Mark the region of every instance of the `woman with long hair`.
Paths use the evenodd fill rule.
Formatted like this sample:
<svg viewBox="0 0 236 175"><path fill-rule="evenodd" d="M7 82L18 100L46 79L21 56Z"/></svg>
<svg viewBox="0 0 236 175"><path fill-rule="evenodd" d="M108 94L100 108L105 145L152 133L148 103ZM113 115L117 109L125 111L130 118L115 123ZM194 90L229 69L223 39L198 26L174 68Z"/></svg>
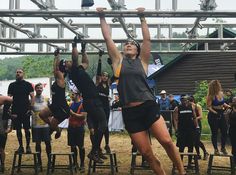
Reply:
<svg viewBox="0 0 236 175"><path fill-rule="evenodd" d="M144 16L142 12L146 9L142 8L138 8L137 10L140 16L141 27L143 39L143 42L141 46L137 41L130 37L124 44L123 56L119 51L111 37L109 27L104 17L103 8L97 8L97 10L100 14L100 22L103 36L105 40L110 58L112 59L112 63L114 75L118 78L118 91L122 106L122 114L126 129L129 133L133 143L135 146L148 162L155 174L164 175L165 172L159 159L154 154L152 150L148 136L146 133L147 130L150 130L155 138L159 141L166 151L168 155L178 169L181 175L185 174L185 171L177 149L172 141L163 118L156 103L155 97L146 82L147 72L150 56L151 46L149 29Z"/></svg>
<svg viewBox="0 0 236 175"><path fill-rule="evenodd" d="M224 96L222 90L221 84L219 80L212 80L208 85L208 92L206 100L207 108L209 110L208 115L208 122L210 126L211 132L211 139L214 149L214 153L218 155L219 153L220 155L219 149L218 151L217 140L218 131L220 128L221 136L221 151L223 154L227 154L225 147L227 135L227 125L226 120L224 116L224 110L230 106L225 103Z"/></svg>

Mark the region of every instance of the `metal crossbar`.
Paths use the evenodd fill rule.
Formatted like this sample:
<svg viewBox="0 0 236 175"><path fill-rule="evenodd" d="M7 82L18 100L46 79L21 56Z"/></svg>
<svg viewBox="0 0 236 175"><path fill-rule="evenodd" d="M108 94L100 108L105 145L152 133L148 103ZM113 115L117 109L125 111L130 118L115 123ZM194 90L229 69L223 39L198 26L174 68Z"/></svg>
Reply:
<svg viewBox="0 0 236 175"><path fill-rule="evenodd" d="M84 9L57 9L55 5L55 0L31 0L35 5L39 7L39 10L31 9L20 9L20 0L9 0L9 9L0 9L0 55L15 54L19 55L28 54L51 54L51 48L60 47L65 55L70 53L70 45L72 38L63 37L68 33L78 36L90 44L90 49L89 54L94 54L104 49L104 38L90 37L95 31L89 29L99 29L101 25L97 23L81 24L75 23L72 21L78 18L98 19L99 14L96 10ZM236 10L216 10L217 5L214 0L201 0L200 5L200 9L194 10L180 10L177 8L178 4L178 0L172 0L172 10L164 10L160 9L161 5L161 0L152 0L155 4L154 9L146 9L143 13L148 20L148 24L152 34L151 41L154 44L158 43L159 50L153 50L152 53L158 52L159 53L197 53L236 52L236 50L230 49L229 46L233 45L236 41L235 37L227 38L223 38L223 28L236 29L236 24L226 24L228 23L212 24L202 23L208 18L236 18ZM141 27L140 23L127 23L126 18L138 18L138 11L134 9L126 9L125 0L107 0L111 8L104 11L105 17L112 18L111 31L113 38L117 38L117 32L112 32L116 29L122 29L126 37L136 38L140 43L142 41L137 33ZM154 18L190 18L195 19L194 24L161 24L159 21L150 23ZM205 45L204 50L189 50L191 45L202 43ZM30 17L34 17L34 23L24 23L24 19L21 23L15 23L20 17L26 19ZM48 23L50 22L40 23L36 21L38 17L43 18L46 20L54 18L58 23ZM221 45L218 50L208 50L208 43L217 43ZM43 34L42 30L52 29L54 34L58 34L56 38L49 37L49 33ZM181 31L186 33L186 38L174 38L173 34ZM217 38L201 38L208 37L211 31L218 29L218 34ZM128 38L119 38L113 40L117 43L122 44ZM176 50L176 44L174 47L171 43L178 43L182 45L182 50ZM30 44L38 46L32 51ZM24 34L27 38L20 37L19 33ZM71 18L67 23L64 18ZM163 35L167 30L168 36ZM199 29L203 29L200 35Z"/></svg>

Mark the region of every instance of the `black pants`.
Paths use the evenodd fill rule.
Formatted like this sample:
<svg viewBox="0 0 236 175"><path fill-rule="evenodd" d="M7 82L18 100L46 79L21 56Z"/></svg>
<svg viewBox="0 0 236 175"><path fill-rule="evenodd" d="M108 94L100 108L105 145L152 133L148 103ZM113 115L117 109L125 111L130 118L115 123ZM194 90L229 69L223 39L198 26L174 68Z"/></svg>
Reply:
<svg viewBox="0 0 236 175"><path fill-rule="evenodd" d="M83 105L85 110L88 114L88 116L87 117L92 124L94 129L94 142L92 146L92 153L93 151L97 151L99 150L103 135L107 127L106 115L103 108L101 101L98 99L87 99L83 101Z"/></svg>
<svg viewBox="0 0 236 175"><path fill-rule="evenodd" d="M236 161L236 126L230 126L229 131L229 135L231 143L232 149L232 153L235 163Z"/></svg>
<svg viewBox="0 0 236 175"><path fill-rule="evenodd" d="M209 112L208 115L208 122L210 126L211 132L211 139L214 149L218 149L217 144L217 139L218 131L220 128L221 136L221 148L225 148L225 146L227 138L227 125L226 120L223 114L223 112L218 112L218 114L215 114L211 112Z"/></svg>

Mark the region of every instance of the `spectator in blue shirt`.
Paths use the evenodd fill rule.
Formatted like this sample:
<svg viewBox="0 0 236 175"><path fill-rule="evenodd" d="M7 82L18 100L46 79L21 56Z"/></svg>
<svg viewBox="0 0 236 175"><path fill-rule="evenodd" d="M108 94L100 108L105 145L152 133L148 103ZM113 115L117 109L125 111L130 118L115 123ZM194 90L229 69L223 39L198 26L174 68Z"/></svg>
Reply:
<svg viewBox="0 0 236 175"><path fill-rule="evenodd" d="M166 94L166 91L164 90L163 89L160 93L161 98L159 100L160 110L169 110L170 106L170 101Z"/></svg>

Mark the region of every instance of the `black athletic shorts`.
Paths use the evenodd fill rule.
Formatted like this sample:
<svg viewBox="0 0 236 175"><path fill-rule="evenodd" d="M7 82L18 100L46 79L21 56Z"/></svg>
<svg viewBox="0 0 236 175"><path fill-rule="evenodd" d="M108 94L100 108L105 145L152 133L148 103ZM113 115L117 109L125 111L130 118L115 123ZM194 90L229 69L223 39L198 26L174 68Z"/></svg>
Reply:
<svg viewBox="0 0 236 175"><path fill-rule="evenodd" d="M179 147L193 147L195 145L196 133L194 129L192 130L190 130L178 131L177 141L176 145Z"/></svg>
<svg viewBox="0 0 236 175"><path fill-rule="evenodd" d="M38 128L34 128L33 126L32 131L32 138L33 142L47 142L51 141L50 128L48 127Z"/></svg>
<svg viewBox="0 0 236 175"><path fill-rule="evenodd" d="M52 103L53 104L48 105L48 106L52 113L54 118L56 118L59 122L60 123L65 120L65 119L70 117L70 109L68 105L60 106L57 105Z"/></svg>
<svg viewBox="0 0 236 175"><path fill-rule="evenodd" d="M154 122L158 120L160 117L160 111L158 106L156 102L154 101L147 101L142 104L134 107L124 108L122 108L122 113L123 119L125 126L126 130L130 133L135 133L148 130Z"/></svg>
<svg viewBox="0 0 236 175"><path fill-rule="evenodd" d="M69 125L68 130L68 134L67 132L68 140L68 145L71 146L79 146L81 148L85 147L84 146L84 139L85 131L84 126L76 127L70 127Z"/></svg>
<svg viewBox="0 0 236 175"><path fill-rule="evenodd" d="M91 128L98 129L104 132L107 127L106 115L102 105L102 102L98 99L85 99L87 100L83 100L83 104L84 110L88 113L87 117L87 121L88 127L90 130Z"/></svg>
<svg viewBox="0 0 236 175"><path fill-rule="evenodd" d="M30 129L30 116L26 114L17 114L17 117L13 119L12 118L13 129L18 130L18 129L22 129L22 125L23 127L23 129Z"/></svg>
<svg viewBox="0 0 236 175"><path fill-rule="evenodd" d="M6 133L4 134L0 134L0 148L1 148L5 149L7 138L7 134Z"/></svg>

